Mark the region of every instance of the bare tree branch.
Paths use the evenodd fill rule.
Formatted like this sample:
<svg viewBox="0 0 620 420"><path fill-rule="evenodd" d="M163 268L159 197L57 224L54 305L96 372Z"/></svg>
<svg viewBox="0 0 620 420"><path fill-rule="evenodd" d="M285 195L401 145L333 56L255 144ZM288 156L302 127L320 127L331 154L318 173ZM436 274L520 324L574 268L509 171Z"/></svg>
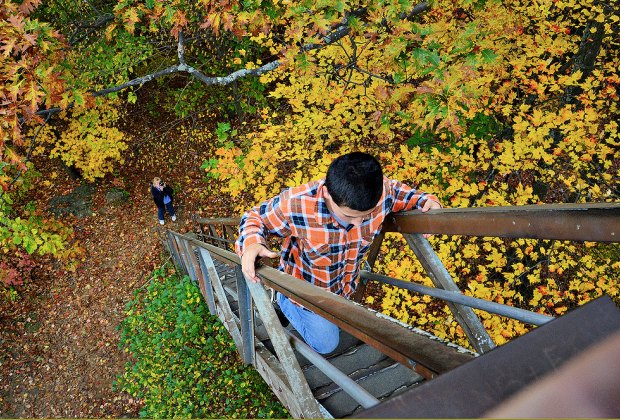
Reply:
<svg viewBox="0 0 620 420"><path fill-rule="evenodd" d="M239 79L251 76L259 76L275 69L280 66L281 60L275 60L260 67L253 69L240 69L226 76L208 76L191 66L186 64L184 57L184 34L179 32L178 49L179 65L169 67L164 70L134 79L121 85L95 92L94 96L102 96L110 93L119 91L131 86L140 85L156 78L169 74L177 72L185 72L195 77L207 85L227 85ZM325 47L338 41L346 36L350 33L349 22L349 17L346 17L329 33L323 37L323 42L320 44L307 44L301 47L301 52L306 52L311 50ZM400 19L410 19L416 15L428 10L429 6L428 2L422 2L414 7L408 14L402 13ZM359 9L349 14L349 16L354 16L366 14L366 9Z"/></svg>
<svg viewBox="0 0 620 420"><path fill-rule="evenodd" d="M178 47L177 49L178 53L178 57L180 65L186 65L185 59L184 56L185 49L184 40L184 35L183 31L180 31L178 37Z"/></svg>
<svg viewBox="0 0 620 420"><path fill-rule="evenodd" d="M123 84L113 87L93 92L94 97L104 96L124 89L129 87L141 85L145 83L165 75L176 73L183 70L181 67L187 67L182 65L174 65L176 66L171 66L163 70L140 77L131 80Z"/></svg>
<svg viewBox="0 0 620 420"><path fill-rule="evenodd" d="M183 32L179 32L177 51L179 64L167 68L150 74L133 79L120 85L92 92L95 97L103 96L123 90L129 87L142 85L157 78L175 73L187 73L196 78L207 85L214 85L225 86L245 77L258 76L274 70L283 63L279 60L274 60L260 67L252 69L241 69L224 76L208 76L194 67L187 64L185 60L185 40ZM323 38L320 44L305 44L299 50L305 52L322 48L335 43L350 34L349 19L354 16L363 16L367 12L365 8L360 8L350 13L327 34ZM400 14L399 19L411 19L416 15L428 10L429 6L428 2L422 2L414 7L411 12ZM37 112L38 115L51 114L61 112L61 108L52 108ZM352 63L356 70L361 71Z"/></svg>

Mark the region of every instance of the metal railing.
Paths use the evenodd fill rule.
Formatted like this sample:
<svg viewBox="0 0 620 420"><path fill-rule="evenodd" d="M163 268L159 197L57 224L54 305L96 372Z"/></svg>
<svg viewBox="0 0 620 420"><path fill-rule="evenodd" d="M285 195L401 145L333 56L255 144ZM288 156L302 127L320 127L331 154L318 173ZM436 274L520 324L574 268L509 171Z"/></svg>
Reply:
<svg viewBox="0 0 620 420"><path fill-rule="evenodd" d="M442 289L461 294L460 290L428 242L420 235L424 233L512 238L526 238L583 241L614 242L620 241L620 203L591 203L587 204L562 204L453 209L442 209L423 214L416 212L394 213L387 217L383 226L382 233L395 232L401 233L416 255L437 289ZM471 308L476 307L445 298L447 304L468 338L472 346L480 353L491 350L495 345ZM498 305L486 305L492 312L525 322L530 318L535 326L554 318L533 312L520 310L507 305ZM391 278L363 275L361 287L358 287L360 295L364 290L364 279L376 281L399 281ZM378 250L385 235L380 235L372 246ZM377 254L371 251L370 264L373 264ZM420 293L428 294L428 290Z"/></svg>
<svg viewBox="0 0 620 420"><path fill-rule="evenodd" d="M485 303L468 299L464 296L422 233L515 238L525 238L604 242L620 242L620 203L589 203L585 204L557 204L499 207L442 209L423 214L416 211L393 213L385 219L381 233L372 244L368 259L371 269L376 259L385 233L397 232L402 234L435 285L435 290L401 280L366 272L361 272L361 282L353 298L358 300L362 297L367 280L386 283L445 300L455 318L464 331L472 347L481 354L495 347L492 340L472 308L476 308L535 325L541 325L554 317L491 302ZM232 249L239 219L203 219L197 218L201 239L212 244L228 246Z"/></svg>
<svg viewBox="0 0 620 420"><path fill-rule="evenodd" d="M619 242L620 232L620 203L603 204L574 204L436 210L429 213L407 212L389 215L384 222L382 231L372 245L367 259L371 270L376 260L386 232L402 233L436 287L429 287L363 270L360 274L360 284L356 292L357 299L362 296L366 282L371 281L388 284L444 300L463 329L473 348L480 354L492 349L495 345L472 308L475 308L535 325L541 325L554 318L542 314L463 295L454 281L422 233L582 241ZM396 360L412 368L426 378L431 378L470 360L471 356L463 353L445 351L446 347L417 333L411 328L407 329L394 322L386 322L366 308L264 265L256 271L266 285L286 295ZM262 286L245 281L239 270L237 281L240 304L238 323L241 327L231 333L246 362L261 365L256 359L258 344L252 340L253 320L252 300L268 330L282 364L279 368L287 377L278 386L289 382L292 394L293 382L300 383L297 361L293 363L291 345L308 350L283 331ZM206 253L223 262L237 266L240 260L232 251L239 219L197 219L199 241L169 231L170 238L181 261L192 258L180 254ZM362 391L335 373L334 368L316 358L317 363L332 380L342 382L341 386L365 407L376 403ZM314 416L321 410L308 401L312 400L306 385L300 387L294 399L306 406L298 414ZM216 278L215 269L201 260L184 268L194 277L199 278L197 267L208 274L211 279ZM217 286L211 285L214 291L210 294L206 287L201 286L211 309L215 304L214 294L223 295L223 291L217 292ZM219 309L228 327L234 327L231 312ZM295 402L289 401L295 415ZM290 362L292 371L284 366Z"/></svg>
<svg viewBox="0 0 620 420"><path fill-rule="evenodd" d="M270 299L262 285L246 281L241 274L239 257L234 253L182 234L168 231L168 246L179 268L197 282L212 314L217 315L229 331L245 363L254 364L279 398L296 417L321 417L325 416L312 394L292 350L293 346L304 353L314 353L309 357L317 367L363 407L368 408L379 402L370 394L311 349L290 336L281 326ZM420 334L414 330L386 317L378 317L376 312L288 275L268 266L263 266L256 269L264 284L282 293L329 320L348 333L369 344L391 358L409 367L423 377L428 379L452 369L472 359L473 355ZM214 259L226 264L236 267L236 296L239 307L238 316L234 313L226 296L227 291L215 267ZM255 337L255 311L260 318L278 358L273 357Z"/></svg>

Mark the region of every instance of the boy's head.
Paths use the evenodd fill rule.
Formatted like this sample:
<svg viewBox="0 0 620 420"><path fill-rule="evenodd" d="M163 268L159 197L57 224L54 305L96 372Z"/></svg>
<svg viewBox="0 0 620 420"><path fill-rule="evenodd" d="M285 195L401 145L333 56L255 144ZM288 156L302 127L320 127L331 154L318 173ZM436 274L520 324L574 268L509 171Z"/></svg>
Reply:
<svg viewBox="0 0 620 420"><path fill-rule="evenodd" d="M329 166L325 181L325 185L329 194L336 205L358 211L368 211L374 209L382 195L383 187L383 175L381 165L373 156L362 152L352 152L336 158Z"/></svg>
<svg viewBox="0 0 620 420"><path fill-rule="evenodd" d="M155 177L153 180L153 184L152 185L158 188L162 188L166 185L165 184L159 177Z"/></svg>

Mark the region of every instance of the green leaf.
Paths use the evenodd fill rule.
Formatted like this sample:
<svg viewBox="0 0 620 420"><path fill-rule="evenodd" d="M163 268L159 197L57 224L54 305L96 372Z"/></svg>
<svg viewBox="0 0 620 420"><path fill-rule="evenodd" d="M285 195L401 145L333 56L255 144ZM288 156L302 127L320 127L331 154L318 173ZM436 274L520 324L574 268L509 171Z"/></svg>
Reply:
<svg viewBox="0 0 620 420"><path fill-rule="evenodd" d="M23 246L26 251L30 254L34 253L34 252L37 248L38 247L36 241L29 237L24 237L23 242Z"/></svg>
<svg viewBox="0 0 620 420"><path fill-rule="evenodd" d="M333 6L335 10L336 10L341 13L344 13L346 5L346 3L342 0L336 0Z"/></svg>
<svg viewBox="0 0 620 420"><path fill-rule="evenodd" d="M203 163L201 167L203 169L212 169L216 168L219 162L219 160L214 158L210 158Z"/></svg>
<svg viewBox="0 0 620 420"><path fill-rule="evenodd" d="M487 64L493 63L497 58L498 56L490 49L486 49L481 52L481 53L483 60L484 63Z"/></svg>
<svg viewBox="0 0 620 420"><path fill-rule="evenodd" d="M85 101L83 95L79 92L75 91L77 92L74 92L74 99L76 104L79 105L84 105Z"/></svg>
<svg viewBox="0 0 620 420"><path fill-rule="evenodd" d="M227 140L229 136L228 132L230 131L231 127L230 123L226 122L224 123L218 123L215 133L217 137L220 142L223 142Z"/></svg>
<svg viewBox="0 0 620 420"><path fill-rule="evenodd" d="M405 76L402 73L398 72L396 73L394 73L392 77L394 83L400 83L404 81L405 80Z"/></svg>

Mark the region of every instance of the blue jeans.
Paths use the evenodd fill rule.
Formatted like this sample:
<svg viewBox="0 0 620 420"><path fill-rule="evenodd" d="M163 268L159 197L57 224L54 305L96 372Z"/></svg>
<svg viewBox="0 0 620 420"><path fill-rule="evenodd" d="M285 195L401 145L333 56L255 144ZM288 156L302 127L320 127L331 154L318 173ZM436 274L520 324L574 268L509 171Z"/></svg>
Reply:
<svg viewBox="0 0 620 420"><path fill-rule="evenodd" d="M158 216L159 220L164 220L165 211L167 208L168 213L172 216L176 215L175 214L172 202L168 202L170 203L165 204L165 208L163 207L158 207Z"/></svg>
<svg viewBox="0 0 620 420"><path fill-rule="evenodd" d="M309 346L319 353L324 354L332 352L338 346L339 340L339 328L335 325L322 317L307 309L294 304L285 296L278 292L277 301L281 310L293 326L300 334Z"/></svg>

